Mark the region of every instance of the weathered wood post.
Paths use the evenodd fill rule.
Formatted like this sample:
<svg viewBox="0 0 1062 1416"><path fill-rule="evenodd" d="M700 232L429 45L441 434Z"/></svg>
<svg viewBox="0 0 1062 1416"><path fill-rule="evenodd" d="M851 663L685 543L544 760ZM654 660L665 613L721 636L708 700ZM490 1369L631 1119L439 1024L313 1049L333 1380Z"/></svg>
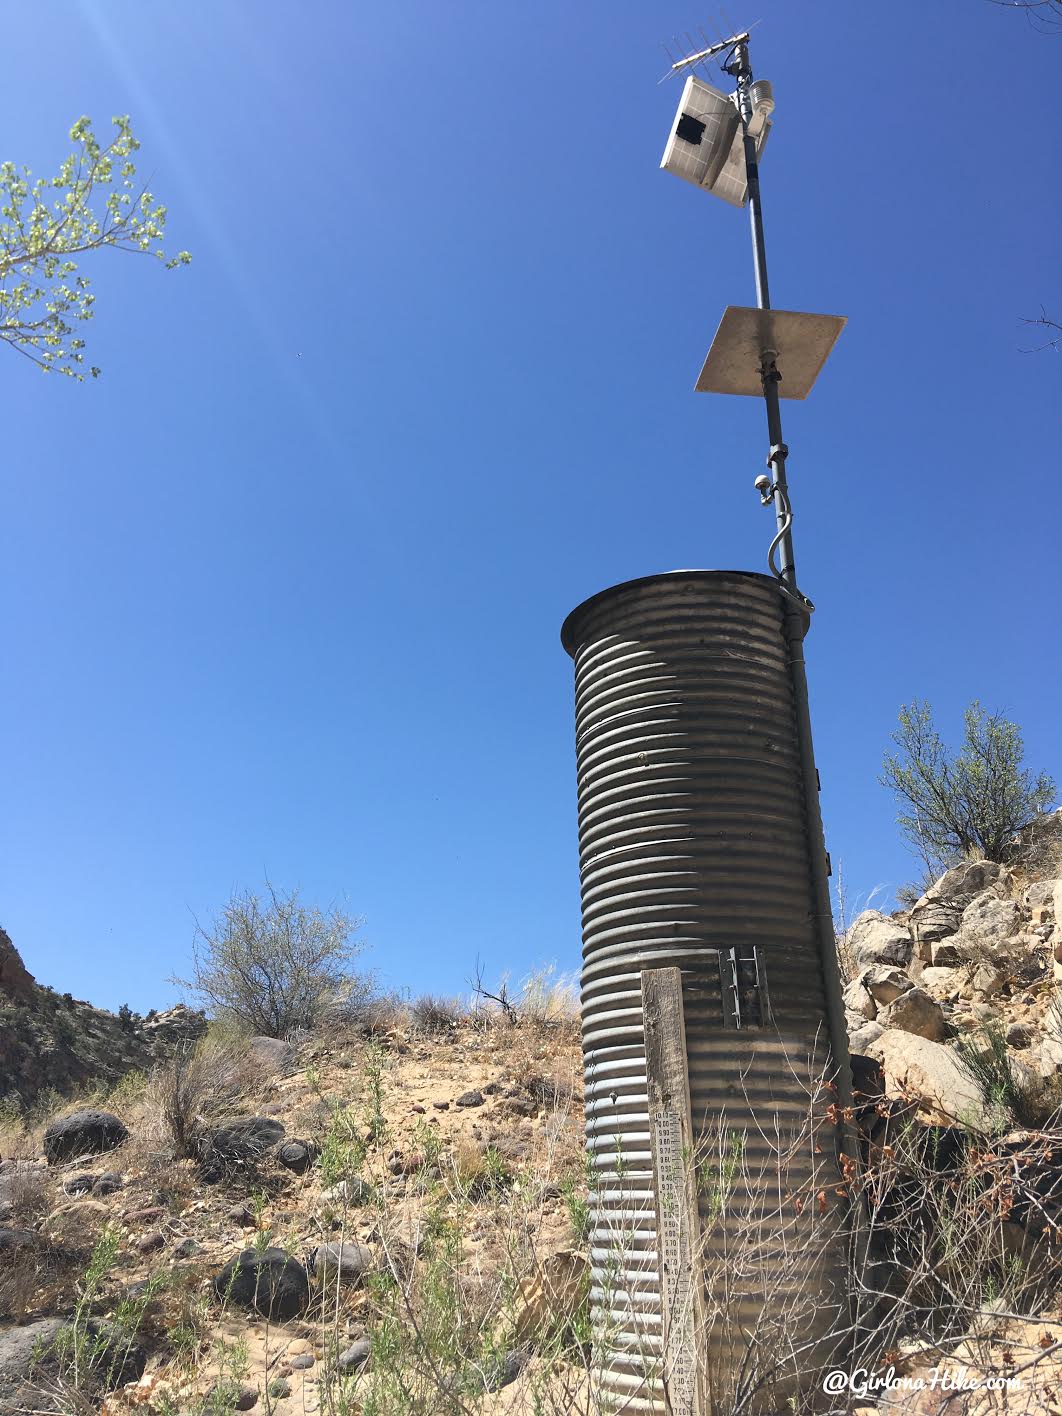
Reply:
<svg viewBox="0 0 1062 1416"><path fill-rule="evenodd" d="M708 1416L704 1281L702 1251L680 970L676 967L643 970L640 974L644 1028L663 1340L663 1390L668 1416Z"/></svg>

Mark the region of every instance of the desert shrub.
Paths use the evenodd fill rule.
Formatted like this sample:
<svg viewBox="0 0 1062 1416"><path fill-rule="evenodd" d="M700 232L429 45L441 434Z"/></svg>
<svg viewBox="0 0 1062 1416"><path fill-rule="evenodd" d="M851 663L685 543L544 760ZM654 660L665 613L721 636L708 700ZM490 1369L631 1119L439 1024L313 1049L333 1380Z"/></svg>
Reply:
<svg viewBox="0 0 1062 1416"><path fill-rule="evenodd" d="M110 1390L140 1375L144 1361L139 1335L149 1309L168 1279L164 1273L153 1275L135 1297L119 1299L105 1322L98 1322L94 1315L100 1308L104 1290L118 1262L124 1233L114 1225L101 1230L77 1289L77 1297L70 1323L60 1331L47 1356L58 1372L58 1389L67 1398L93 1398L98 1392Z"/></svg>
<svg viewBox="0 0 1062 1416"><path fill-rule="evenodd" d="M998 712L988 714L976 700L965 710L963 742L957 754L946 746L935 727L929 704L918 700L900 708L899 727L893 737L900 753L884 756L882 783L892 790L901 807L898 822L905 837L930 870L937 871L963 858L980 857L1003 862L1016 847L1018 833L1049 807L1056 791L1053 780L1043 772L1035 776L1023 766L1024 746L1021 729Z"/></svg>
<svg viewBox="0 0 1062 1416"><path fill-rule="evenodd" d="M553 963L533 971L523 979L516 1003L517 1012L522 1021L535 1025L558 1025L569 1024L577 1020L579 1015L579 999L575 975L559 973Z"/></svg>
<svg viewBox="0 0 1062 1416"><path fill-rule="evenodd" d="M211 927L196 926L191 980L172 980L190 992L209 1013L233 1019L253 1034L284 1038L298 1029L312 1029L328 1012L340 1012L368 990L367 980L349 967L363 946L353 938L361 922L333 907L327 911L301 904L297 890L281 894L268 882L263 897L250 892L235 893Z"/></svg>
<svg viewBox="0 0 1062 1416"><path fill-rule="evenodd" d="M453 1172L458 1193L468 1200L474 1201L497 1195L513 1183L513 1174L503 1157L496 1148L491 1146L483 1147L467 1139L458 1144L452 1155Z"/></svg>
<svg viewBox="0 0 1062 1416"><path fill-rule="evenodd" d="M980 1033L957 1039L955 1050L961 1065L976 1083L985 1100L990 1121L1001 1131L1016 1122L1021 1125L1037 1125L1043 1117L1038 1085L1025 1080L1014 1068L1003 1028L997 1023L989 1023Z"/></svg>
<svg viewBox="0 0 1062 1416"><path fill-rule="evenodd" d="M29 1227L42 1217L52 1205L49 1180L46 1170L31 1160L16 1160L6 1182L6 1191L12 1222L19 1227Z"/></svg>
<svg viewBox="0 0 1062 1416"><path fill-rule="evenodd" d="M147 1087L148 1100L160 1119L175 1157L190 1158L196 1155L199 1140L206 1125L233 1111L248 1090L255 1085L256 1073L246 1047L237 1041L221 1042L209 1036L196 1043L178 1048L165 1064L156 1069Z"/></svg>
<svg viewBox="0 0 1062 1416"><path fill-rule="evenodd" d="M439 1034L453 1031L465 1017L467 1010L460 999L426 994L415 999L410 1006L410 1019L415 1030L427 1034Z"/></svg>
<svg viewBox="0 0 1062 1416"><path fill-rule="evenodd" d="M527 974L516 993L511 989L508 976L504 974L494 990L486 988L483 965L477 960L471 984L476 1005L471 1020L481 1025L488 1024L499 1015L511 1026L551 1027L576 1023L579 1016L579 999L574 975L558 974L554 964L545 965Z"/></svg>
<svg viewBox="0 0 1062 1416"><path fill-rule="evenodd" d="M339 1032L348 1032L362 1038L380 1039L402 1027L407 1015L407 1008L401 996L396 992L377 993L367 977L360 989L346 999L335 1015L336 1026Z"/></svg>

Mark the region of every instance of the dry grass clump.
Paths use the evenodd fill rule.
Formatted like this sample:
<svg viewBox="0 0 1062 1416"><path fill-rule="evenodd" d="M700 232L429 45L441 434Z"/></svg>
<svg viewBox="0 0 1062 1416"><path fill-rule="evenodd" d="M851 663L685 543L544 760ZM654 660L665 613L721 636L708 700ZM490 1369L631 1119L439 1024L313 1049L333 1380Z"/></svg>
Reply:
<svg viewBox="0 0 1062 1416"><path fill-rule="evenodd" d="M7 1211L11 1222L17 1227L28 1228L35 1224L50 1208L51 1204L47 1174L44 1168L32 1160L15 1159L13 1170L4 1179L4 1193Z"/></svg>
<svg viewBox="0 0 1062 1416"><path fill-rule="evenodd" d="M550 964L533 971L523 980L515 1006L521 1022L534 1026L560 1026L577 1024L579 1016L579 999L577 979L574 974L558 973L555 965Z"/></svg>
<svg viewBox="0 0 1062 1416"><path fill-rule="evenodd" d="M208 1036L197 1043L179 1048L169 1061L157 1068L146 1086L147 1109L157 1115L173 1157L192 1158L196 1154L198 1141L209 1124L234 1111L246 1097L256 1090L260 1078L246 1044L236 1039L218 1039Z"/></svg>
<svg viewBox="0 0 1062 1416"><path fill-rule="evenodd" d="M419 1033L437 1035L452 1032L467 1019L468 1009L461 999L425 994L414 1000L410 1006L409 1013L412 1028Z"/></svg>

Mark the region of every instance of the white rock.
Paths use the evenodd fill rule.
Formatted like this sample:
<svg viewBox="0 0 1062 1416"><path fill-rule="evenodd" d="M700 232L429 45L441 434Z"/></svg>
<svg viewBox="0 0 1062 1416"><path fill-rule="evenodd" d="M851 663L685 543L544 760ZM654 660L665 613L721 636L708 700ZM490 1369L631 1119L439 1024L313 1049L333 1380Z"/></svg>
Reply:
<svg viewBox="0 0 1062 1416"><path fill-rule="evenodd" d="M1006 873L1001 866L993 862L982 860L965 862L946 871L919 900L914 908L931 901L944 901L962 907L969 903L974 897L997 883Z"/></svg>
<svg viewBox="0 0 1062 1416"><path fill-rule="evenodd" d="M1019 908L1015 902L1001 899L992 891L988 890L977 896L965 909L962 917L961 934L966 938L976 939L988 944L1000 943L1019 931Z"/></svg>
<svg viewBox="0 0 1062 1416"><path fill-rule="evenodd" d="M849 983L844 989L843 1000L847 1012L865 1020L874 1020L877 1010L874 1000L859 977Z"/></svg>
<svg viewBox="0 0 1062 1416"><path fill-rule="evenodd" d="M920 956L925 957L925 947L936 941L954 934L958 929L961 921L962 907L954 902L947 902L924 895L912 908L909 918L909 928L914 942L918 948Z"/></svg>
<svg viewBox="0 0 1062 1416"><path fill-rule="evenodd" d="M849 1038L850 1051L855 1054L866 1055L871 1043L875 1042L885 1031L877 1021L869 1021L864 1023L858 1028L850 1031Z"/></svg>
<svg viewBox="0 0 1062 1416"><path fill-rule="evenodd" d="M913 986L911 980L902 969L880 965L876 965L865 970L860 976L860 982L875 1004L879 1007L887 1006Z"/></svg>
<svg viewBox="0 0 1062 1416"><path fill-rule="evenodd" d="M849 932L847 942L852 957L859 970L878 964L904 966L911 959L913 948L909 932L906 928L897 924L879 911L870 910L858 915Z"/></svg>
<svg viewBox="0 0 1062 1416"><path fill-rule="evenodd" d="M960 965L963 961L962 955L956 941L960 936L952 936L947 939L940 940L929 945L929 954L933 968L954 968Z"/></svg>
<svg viewBox="0 0 1062 1416"><path fill-rule="evenodd" d="M885 1030L897 1029L939 1042L946 1036L946 1023L940 1006L923 988L913 987L900 995L889 1005L878 1013L877 1020Z"/></svg>
<svg viewBox="0 0 1062 1416"><path fill-rule="evenodd" d="M960 1063L954 1052L942 1044L909 1032L890 1030L869 1045L867 1053L882 1063L887 1096L898 1098L909 1096L916 1100L923 1118L935 1124L953 1124L964 1123L982 1126L985 1119L985 1103L979 1087Z"/></svg>
<svg viewBox="0 0 1062 1416"><path fill-rule="evenodd" d="M959 996L959 992L963 976L951 967L934 967L923 968L918 981L921 987L932 997L940 1001L952 1001Z"/></svg>
<svg viewBox="0 0 1062 1416"><path fill-rule="evenodd" d="M988 964L982 964L975 969L971 981L971 997L978 1001L984 1001L998 994L1001 990L1005 981L1004 973Z"/></svg>
<svg viewBox="0 0 1062 1416"><path fill-rule="evenodd" d="M1046 1079L1050 1079L1062 1072L1062 1036L1047 1035L1042 1042L1040 1050L1040 1075Z"/></svg>

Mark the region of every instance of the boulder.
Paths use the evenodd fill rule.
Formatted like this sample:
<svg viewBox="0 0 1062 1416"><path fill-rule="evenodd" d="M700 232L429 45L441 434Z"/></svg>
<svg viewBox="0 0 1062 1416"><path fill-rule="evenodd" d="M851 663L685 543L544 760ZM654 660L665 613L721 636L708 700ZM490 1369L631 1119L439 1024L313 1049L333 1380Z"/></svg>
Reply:
<svg viewBox="0 0 1062 1416"><path fill-rule="evenodd" d="M878 965L868 969L860 976L860 980L878 1008L887 1007L912 987L912 979L901 969Z"/></svg>
<svg viewBox="0 0 1062 1416"><path fill-rule="evenodd" d="M1042 911L1047 918L1055 917L1055 894L1056 886L1062 885L1062 880L1046 879L1033 882L1026 889L1023 897L1026 905L1034 914L1038 911Z"/></svg>
<svg viewBox="0 0 1062 1416"><path fill-rule="evenodd" d="M280 1164L286 1168L296 1173L304 1173L312 1164L315 1157L315 1147L308 1141L293 1139L280 1146L277 1152L277 1158Z"/></svg>
<svg viewBox="0 0 1062 1416"><path fill-rule="evenodd" d="M915 911L923 902L941 901L963 908L978 895L1006 878L1006 871L999 864L985 860L964 862L946 871L930 888L915 906Z"/></svg>
<svg viewBox="0 0 1062 1416"><path fill-rule="evenodd" d="M918 980L920 986L932 997L938 1001L953 1000L958 997L964 976L950 967L929 966L923 969Z"/></svg>
<svg viewBox="0 0 1062 1416"><path fill-rule="evenodd" d="M1020 910L1014 901L1000 899L992 890L987 890L976 897L963 911L960 936L964 943L975 941L981 945L991 947L1000 945L1019 931Z"/></svg>
<svg viewBox="0 0 1062 1416"><path fill-rule="evenodd" d="M877 1021L885 1030L896 1029L935 1041L941 1041L946 1036L947 1026L940 1005L921 987L911 987L878 1013Z"/></svg>
<svg viewBox="0 0 1062 1416"><path fill-rule="evenodd" d="M876 965L896 965L902 967L910 961L913 948L909 931L878 911L869 910L861 913L853 923L847 937L847 945L856 967L860 970Z"/></svg>
<svg viewBox="0 0 1062 1416"><path fill-rule="evenodd" d="M923 896L912 909L909 918L909 928L920 957L926 957L928 946L955 933L960 926L962 909L959 905Z"/></svg>
<svg viewBox="0 0 1062 1416"><path fill-rule="evenodd" d="M74 1196L86 1194L92 1191L97 1179L96 1173L88 1172L74 1172L66 1177L63 1183L63 1190L67 1195Z"/></svg>
<svg viewBox="0 0 1062 1416"><path fill-rule="evenodd" d="M19 1227L5 1225L0 1227L0 1255L5 1256L5 1262L13 1255L21 1251L36 1248L42 1244L42 1238L36 1231Z"/></svg>
<svg viewBox="0 0 1062 1416"><path fill-rule="evenodd" d="M1040 1049L1040 1074L1045 1079L1050 1079L1062 1073L1062 1036L1051 1035L1045 1036Z"/></svg>
<svg viewBox="0 0 1062 1416"><path fill-rule="evenodd" d="M848 1014L857 1019L871 1020L875 1018L877 1009L874 1001L864 984L861 976L848 983L844 990L843 999L845 1008Z"/></svg>
<svg viewBox="0 0 1062 1416"><path fill-rule="evenodd" d="M475 1090L470 1090L463 1093L456 1098L454 1104L459 1107L466 1108L478 1107L484 1105L484 1097L481 1091Z"/></svg>
<svg viewBox="0 0 1062 1416"><path fill-rule="evenodd" d="M1003 972L989 964L980 964L974 971L970 980L970 996L976 1001L985 1001L1001 992L1003 986L1006 980L1006 976Z"/></svg>
<svg viewBox="0 0 1062 1416"><path fill-rule="evenodd" d="M961 935L952 935L947 938L935 941L928 946L928 961L933 968L956 968L964 962L964 956L960 947Z"/></svg>
<svg viewBox="0 0 1062 1416"><path fill-rule="evenodd" d="M849 1038L850 1051L855 1054L865 1055L871 1043L877 1040L884 1032L884 1028L876 1021L865 1022L858 1028L850 1031Z"/></svg>
<svg viewBox="0 0 1062 1416"><path fill-rule="evenodd" d="M121 1145L128 1137L127 1129L120 1119L111 1113L99 1110L82 1110L62 1118L50 1124L44 1133L43 1150L49 1164L55 1164L75 1157L108 1152Z"/></svg>
<svg viewBox="0 0 1062 1416"><path fill-rule="evenodd" d="M882 1064L887 1097L914 1100L922 1119L932 1124L949 1125L965 1123L983 1127L986 1114L985 1102L979 1087L951 1049L940 1043L910 1032L898 1030L886 1030L866 1051Z"/></svg>
<svg viewBox="0 0 1062 1416"><path fill-rule="evenodd" d="M302 1264L278 1248L267 1248L260 1252L252 1249L245 1250L225 1265L215 1277L213 1286L216 1297L222 1301L229 1301L274 1320L287 1321L300 1315L309 1304L310 1292L308 1275Z"/></svg>
<svg viewBox="0 0 1062 1416"><path fill-rule="evenodd" d="M339 1355L337 1362L339 1369L344 1372L354 1371L363 1367L369 1359L371 1348L370 1340L364 1338L355 1341Z"/></svg>
<svg viewBox="0 0 1062 1416"><path fill-rule="evenodd" d="M338 1206L350 1205L359 1206L366 1204L372 1196L372 1186L359 1176L341 1181L336 1185L322 1191L320 1199L323 1203Z"/></svg>
<svg viewBox="0 0 1062 1416"><path fill-rule="evenodd" d="M341 1283L355 1283L372 1269L374 1263L372 1250L361 1244L337 1241L320 1245L313 1252L312 1262L317 1277L323 1281L334 1283L337 1277Z"/></svg>
<svg viewBox="0 0 1062 1416"><path fill-rule="evenodd" d="M143 1374L147 1359L147 1350L135 1333L105 1322L89 1319L85 1327L90 1341L90 1369L101 1390L111 1391L130 1382L138 1381Z"/></svg>
<svg viewBox="0 0 1062 1416"><path fill-rule="evenodd" d="M248 1040L248 1050L253 1061L266 1075L278 1075L291 1070L296 1060L296 1049L285 1040L266 1036L254 1036Z"/></svg>
<svg viewBox="0 0 1062 1416"><path fill-rule="evenodd" d="M284 1124L273 1118L257 1116L232 1120L205 1133L198 1142L197 1153L203 1171L208 1177L219 1175L227 1168L259 1159L267 1153L283 1139L285 1132Z"/></svg>
<svg viewBox="0 0 1062 1416"><path fill-rule="evenodd" d="M50 1409L44 1402L54 1402L54 1396L46 1395L52 1386L44 1369L50 1365L45 1355L64 1325L60 1318L46 1318L21 1326L11 1326L0 1330L0 1412L15 1413Z"/></svg>

